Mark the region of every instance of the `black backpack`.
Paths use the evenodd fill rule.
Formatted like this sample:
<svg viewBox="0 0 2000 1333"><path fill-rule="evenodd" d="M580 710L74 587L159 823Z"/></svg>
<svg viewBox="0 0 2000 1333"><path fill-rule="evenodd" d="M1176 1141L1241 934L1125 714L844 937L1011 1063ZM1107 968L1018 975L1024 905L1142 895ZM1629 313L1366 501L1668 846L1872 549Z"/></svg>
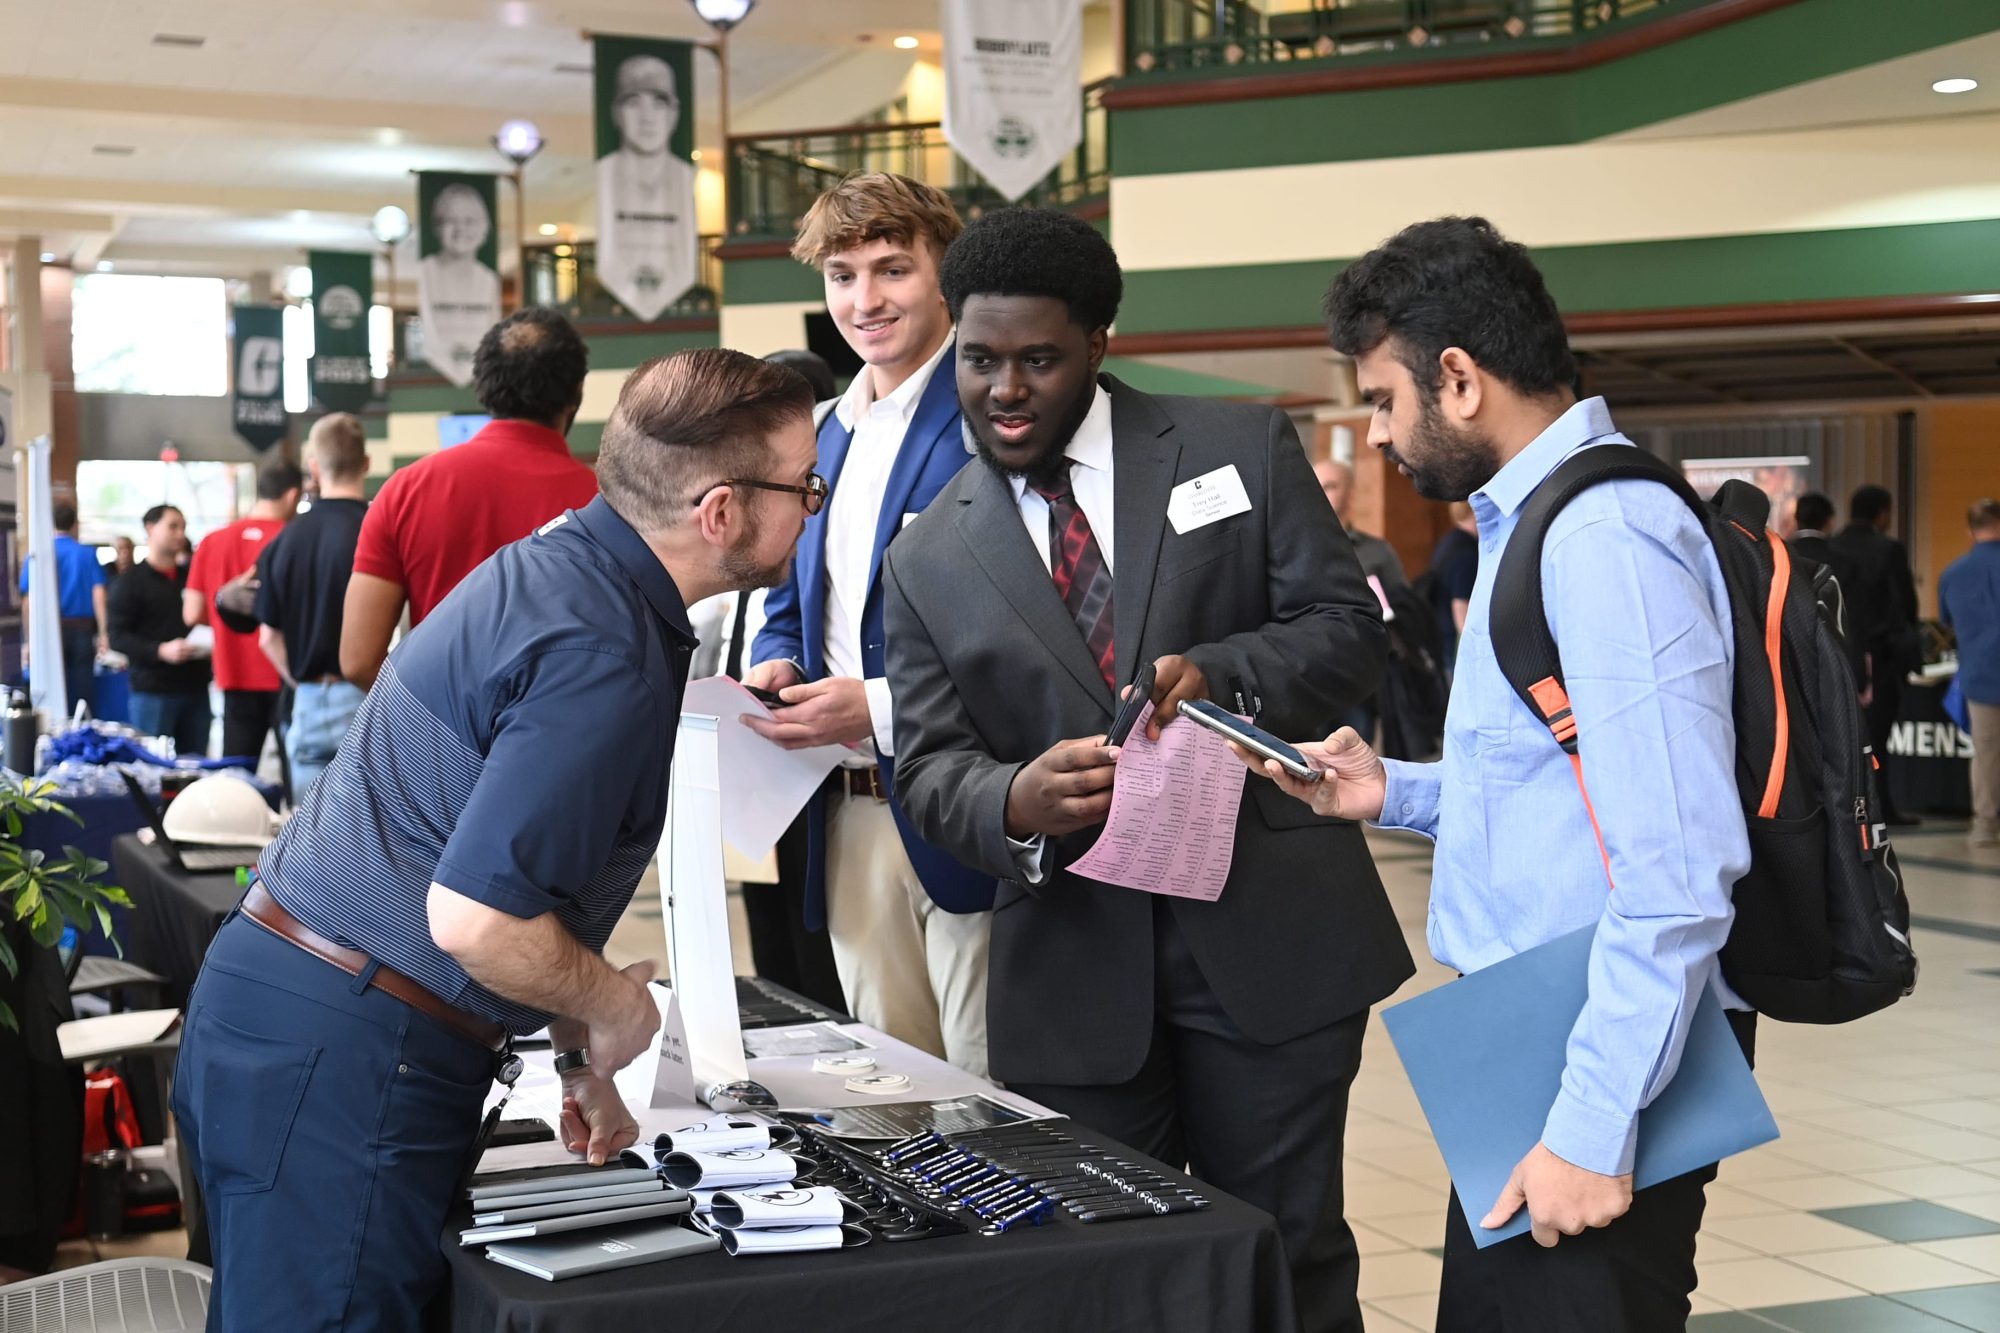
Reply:
<svg viewBox="0 0 2000 1333"><path fill-rule="evenodd" d="M1549 525L1569 500L1593 485L1617 479L1651 479L1671 488L1700 519L1714 546L1732 605L1737 780L1748 829L1751 867L1732 889L1736 920L1719 956L1724 977L1739 996L1763 1014L1787 1022L1839 1023L1885 1008L1913 990L1918 966L1909 938L1909 908L1896 859L1876 814L1875 768L1847 654L1837 632L1838 584L1819 566L1795 565L1784 543L1767 530L1770 500L1753 486L1732 479L1705 504L1673 466L1630 444L1584 448L1558 466L1525 505L1497 572L1490 615L1493 645L1503 674L1530 711L1548 725L1584 780L1576 739L1579 722L1570 712L1558 650L1545 618L1540 560Z"/></svg>

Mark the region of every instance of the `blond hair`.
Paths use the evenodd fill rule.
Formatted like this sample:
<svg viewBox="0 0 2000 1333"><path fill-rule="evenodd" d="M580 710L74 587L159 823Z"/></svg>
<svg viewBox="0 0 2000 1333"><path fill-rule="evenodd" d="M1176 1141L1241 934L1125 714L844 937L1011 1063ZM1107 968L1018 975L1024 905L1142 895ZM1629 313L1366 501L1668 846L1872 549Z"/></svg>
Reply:
<svg viewBox="0 0 2000 1333"><path fill-rule="evenodd" d="M309 433L307 447L311 455L317 461L322 480L351 481L365 476L369 467L364 426L357 417L350 413L338 412L323 417L314 423Z"/></svg>
<svg viewBox="0 0 2000 1333"><path fill-rule="evenodd" d="M818 269L833 255L882 239L904 246L926 241L933 247L935 257L940 257L964 227L950 199L935 187L892 173L873 172L850 175L819 196L805 215L791 252L794 259Z"/></svg>

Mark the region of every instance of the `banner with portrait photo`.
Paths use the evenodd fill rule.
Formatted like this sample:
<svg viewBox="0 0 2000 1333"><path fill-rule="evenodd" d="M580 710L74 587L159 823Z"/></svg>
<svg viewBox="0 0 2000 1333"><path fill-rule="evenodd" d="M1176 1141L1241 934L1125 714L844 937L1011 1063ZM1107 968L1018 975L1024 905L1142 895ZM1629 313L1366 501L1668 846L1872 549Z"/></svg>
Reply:
<svg viewBox="0 0 2000 1333"><path fill-rule="evenodd" d="M497 271L497 177L487 174L422 172L418 174L419 274L419 311L423 329L423 345L427 361L453 384L461 387L471 382L474 352L482 336L502 318L501 281Z"/></svg>
<svg viewBox="0 0 2000 1333"><path fill-rule="evenodd" d="M259 452L264 451L285 438L289 426L283 391L283 309L267 306L239 306L233 309L233 379L232 422L236 433Z"/></svg>
<svg viewBox="0 0 2000 1333"><path fill-rule="evenodd" d="M952 147L1010 201L1017 201L1048 175L1081 143L1083 132L1081 77L1082 29L1081 0L1012 0L1004 5L987 0L941 0L946 94L942 129Z"/></svg>
<svg viewBox="0 0 2000 1333"><path fill-rule="evenodd" d="M598 212L596 271L603 286L638 319L651 321L693 286L699 273L699 231L695 199L693 45L684 42L600 35L594 37L595 146Z"/></svg>
<svg viewBox="0 0 2000 1333"><path fill-rule="evenodd" d="M313 354L310 360L311 396L327 411L358 412L365 409L373 393L368 318L372 294L374 257L367 253L311 251L308 260L313 282Z"/></svg>

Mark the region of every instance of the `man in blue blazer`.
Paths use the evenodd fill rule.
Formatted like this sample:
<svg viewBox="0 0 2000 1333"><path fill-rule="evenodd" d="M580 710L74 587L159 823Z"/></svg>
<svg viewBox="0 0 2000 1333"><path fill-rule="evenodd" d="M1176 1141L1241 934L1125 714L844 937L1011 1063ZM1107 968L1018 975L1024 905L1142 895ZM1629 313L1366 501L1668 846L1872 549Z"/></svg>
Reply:
<svg viewBox="0 0 2000 1333"><path fill-rule="evenodd" d="M807 925L829 929L839 978L850 1008L862 1021L979 1075L987 1070L986 1007L989 924L995 881L919 838L895 796L891 698L885 668L881 564L891 540L952 480L968 460L955 388L951 321L938 286L938 264L962 225L949 199L936 189L889 173L852 176L820 197L806 216L792 255L822 272L830 315L864 365L848 391L821 419L818 459L832 491L824 510L808 521L790 580L771 591L745 683L782 693L775 720L747 719L763 735L788 747L847 743L855 752L808 807Z"/></svg>

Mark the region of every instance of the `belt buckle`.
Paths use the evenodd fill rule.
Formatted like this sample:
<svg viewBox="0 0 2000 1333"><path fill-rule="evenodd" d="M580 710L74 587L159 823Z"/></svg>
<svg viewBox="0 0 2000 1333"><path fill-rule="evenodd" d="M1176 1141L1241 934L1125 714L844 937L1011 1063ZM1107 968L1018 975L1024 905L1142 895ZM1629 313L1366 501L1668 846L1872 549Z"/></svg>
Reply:
<svg viewBox="0 0 2000 1333"><path fill-rule="evenodd" d="M878 765L870 765L865 771L867 778L867 794L877 802L887 802L889 798L882 781L881 771Z"/></svg>

